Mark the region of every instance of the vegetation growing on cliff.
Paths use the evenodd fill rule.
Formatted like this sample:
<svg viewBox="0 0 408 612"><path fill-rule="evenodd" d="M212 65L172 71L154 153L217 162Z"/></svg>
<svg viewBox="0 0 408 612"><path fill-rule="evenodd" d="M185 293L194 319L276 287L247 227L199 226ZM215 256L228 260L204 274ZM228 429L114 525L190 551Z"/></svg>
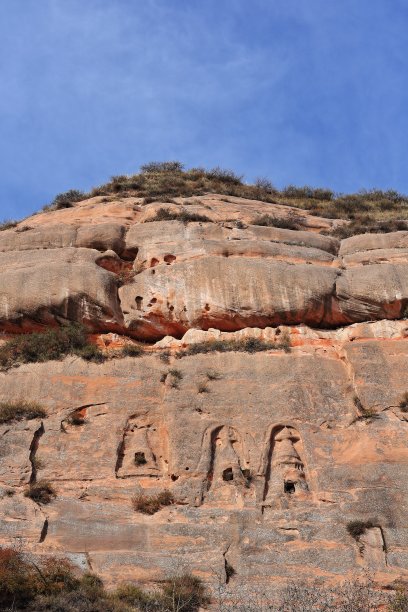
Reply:
<svg viewBox="0 0 408 612"><path fill-rule="evenodd" d="M73 206L73 204L79 201L84 200L87 196L84 192L73 189L69 190L69 191L58 194L54 199L49 205L44 206L43 210L48 211L59 210L65 208L69 208Z"/></svg>
<svg viewBox="0 0 408 612"><path fill-rule="evenodd" d="M270 227L275 227L285 229L298 230L300 229L299 222L298 218L293 216L286 218L280 218L274 217L270 215L263 215L253 220L252 224L254 225Z"/></svg>
<svg viewBox="0 0 408 612"><path fill-rule="evenodd" d="M29 401L12 401L0 402L0 424L9 423L13 421L28 420L39 418L45 418L47 414L44 408L37 403Z"/></svg>
<svg viewBox="0 0 408 612"><path fill-rule="evenodd" d="M188 212L190 211L183 210L179 212L173 212L163 208L160 208L156 213L154 217L148 218L145 222L169 221L173 220L177 220L181 222L186 224L190 222L213 222L210 218L204 215Z"/></svg>
<svg viewBox="0 0 408 612"><path fill-rule="evenodd" d="M132 498L132 504L135 511L150 515L154 514L164 507L168 506L173 504L175 500L171 492L167 490L165 490L155 495L150 495L138 494Z"/></svg>
<svg viewBox="0 0 408 612"><path fill-rule="evenodd" d="M108 593L102 580L94 573L80 571L67 559L48 556L40 559L9 547L0 549L0 609L12 611L49 612L197 612L211 604L211 609L220 612L236 612L266 610L273 612L314 612L321 609L330 612L362 612L379 609L395 612L406 612L408 608L408 598L406 590L400 585L393 594L378 591L370 578L365 577L346 580L335 586L318 583L290 582L280 595L250 590L223 584L222 579L212 600L206 587L198 577L186 572L178 572L162 580L154 587L148 589L124 582ZM229 578L237 576L235 570L227 562L226 573Z"/></svg>
<svg viewBox="0 0 408 612"><path fill-rule="evenodd" d="M87 360L100 361L102 356L99 350L88 342L87 337L87 333L85 327L77 323L71 323L59 328L49 328L44 331L15 336L0 347L0 369L6 369L24 363L44 362L48 361L61 359L67 355L72 354L79 356Z"/></svg>
<svg viewBox="0 0 408 612"><path fill-rule="evenodd" d="M196 343L181 351L177 355L178 358L202 353L219 352L233 352L231 351L253 353L271 350L283 350L286 352L290 352L290 340L288 335L283 334L279 342L272 343L255 338L248 338L241 340L216 340L205 342Z"/></svg>
<svg viewBox="0 0 408 612"><path fill-rule="evenodd" d="M0 231L1 231L13 228L17 225L18 222L14 220L9 219L3 220L5 221L0 222Z"/></svg>
<svg viewBox="0 0 408 612"><path fill-rule="evenodd" d="M371 528L375 526L376 522L372 520L360 521L362 520L357 520L351 521L347 524L347 531L354 539L358 540L366 531L366 530Z"/></svg>
<svg viewBox="0 0 408 612"><path fill-rule="evenodd" d="M56 495L55 489L51 483L44 480L42 480L37 482L31 483L29 487L25 492L25 496L40 504L48 504L55 499Z"/></svg>
<svg viewBox="0 0 408 612"><path fill-rule="evenodd" d="M253 185L245 183L243 177L230 170L222 169L218 167L213 169L197 168L186 169L182 163L177 161L148 163L142 166L138 174L115 176L107 183L93 189L88 193L72 190L59 195L44 209L53 210L72 206L75 202L97 196L112 198L131 196L146 198L145 202L158 201L171 201L176 197L190 197L213 193L292 206L307 210L313 215L353 221L350 225L337 230L337 234L340 238L364 232L386 232L407 229L408 225L405 220L408 216L408 196L401 194L394 190L383 191L378 189L364 190L351 194L336 193L329 189L308 186L298 187L290 185L278 191L268 179L258 178Z"/></svg>

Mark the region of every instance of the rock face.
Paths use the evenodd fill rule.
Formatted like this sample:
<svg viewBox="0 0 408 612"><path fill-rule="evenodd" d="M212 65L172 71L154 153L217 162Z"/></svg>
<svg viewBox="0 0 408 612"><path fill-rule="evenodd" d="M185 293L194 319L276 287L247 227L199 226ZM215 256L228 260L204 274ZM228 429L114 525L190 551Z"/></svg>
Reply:
<svg viewBox="0 0 408 612"><path fill-rule="evenodd" d="M134 202L119 204L86 201L73 208L26 219L17 229L0 232L0 325L3 329L28 328L35 322L47 323L56 318L85 320L97 330L116 330L141 340L156 341L167 335L180 337L189 329L214 327L224 331L232 331L248 327L304 323L327 328L368 320L397 319L403 316L408 302L408 232L353 237L340 242L311 231L299 231L246 224L241 219L257 221L260 210L258 202L220 202L214 196L199 203L180 198L179 209L213 217L213 222L148 221L153 219L159 208L177 209L176 205L142 205ZM283 207L262 203L265 212L276 216ZM304 228L309 226L309 219L302 210ZM87 209L92 222L84 223ZM108 218L113 209L118 219Z"/></svg>
<svg viewBox="0 0 408 612"><path fill-rule="evenodd" d="M193 202L180 198L178 204L142 204L136 197L103 204L98 197L69 209L32 217L13 230L0 231L0 329L9 334L74 320L83 321L96 332L113 332L156 343L143 357L112 359L97 365L72 356L63 361L24 365L0 374L0 401L30 399L46 406L48 418L0 424L0 542L9 544L20 537L35 554L61 553L102 575L112 585L122 580L155 581L181 565L213 584L215 575L232 585L278 585L297 578L336 580L368 569L382 587L408 577L408 480L408 418L399 405L406 390L408 274L406 231L378 237L358 236L340 242L315 232L334 223L303 214L303 231L249 225L261 212L276 215L282 207L233 198L227 203L212 195ZM212 341L255 337L276 344L277 350L178 355L179 348ZM176 502L151 516L134 511L131 498L139 493L154 495L169 489ZM184 224L178 221L144 222L165 206L206 214L213 222ZM23 494L32 479L52 481L58 495L50 505L39 505ZM350 536L346 526L353 521L371 522L357 541ZM280 337L290 334L291 352L279 348Z"/></svg>

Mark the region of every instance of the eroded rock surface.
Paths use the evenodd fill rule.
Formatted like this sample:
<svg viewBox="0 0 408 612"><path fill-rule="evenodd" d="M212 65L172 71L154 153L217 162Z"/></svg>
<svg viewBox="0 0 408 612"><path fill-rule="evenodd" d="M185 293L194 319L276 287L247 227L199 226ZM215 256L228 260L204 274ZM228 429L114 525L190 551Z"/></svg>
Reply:
<svg viewBox="0 0 408 612"><path fill-rule="evenodd" d="M408 535L406 524L408 448L408 424L397 405L406 387L402 374L408 355L407 340L304 343L287 354L281 351L250 355L243 353L211 354L186 357L166 365L157 356L129 358L98 365L71 358L59 363L25 365L0 377L1 399L20 398L22 386L49 409L35 455L40 467L36 476L53 482L58 494L54 503L40 508L22 494L29 475L29 447L39 422L1 427L2 453L1 485L14 488L14 497L4 495L0 503L6 516L0 530L3 543L20 534L36 552L59 551L86 556L94 569L111 582L127 578L142 580L157 579L180 561L211 583L213 570L221 571L226 550L233 556L237 580L252 583L302 576L342 576L368 568L384 585L407 573ZM151 516L135 513L130 499L138 492L152 494L171 489L177 503ZM387 546L386 555L378 548L379 534L370 534L358 543L347 532L348 521L374 519L381 527ZM355 396L367 407L373 407L379 417L370 419L358 418ZM84 422L69 425L69 415L80 409ZM43 514L48 520L47 538L39 545ZM176 367L181 373L180 384L173 386L171 372Z"/></svg>
<svg viewBox="0 0 408 612"><path fill-rule="evenodd" d="M283 206L212 195L198 199L178 198L177 202L144 204L135 197L106 202L99 198L83 202L69 209L40 214L25 220L16 228L0 233L0 328L10 329L17 324L24 329L34 322L47 323L54 319L85 320L97 330L116 330L146 341L156 341L168 335L180 337L189 329L215 327L226 332L245 328L305 323L314 327L329 328L366 320L397 319L403 317L408 303L407 232L357 236L341 241L316 232L334 225L335 221L308 216L306 212ZM211 222L151 221L162 208L169 211L205 215ZM296 218L300 231L255 225L262 215L284 220Z"/></svg>
<svg viewBox="0 0 408 612"><path fill-rule="evenodd" d="M408 532L406 522L408 499L408 417L399 404L408 389L405 376L408 351L406 231L380 237L360 236L341 241L316 233L336 224L301 212L303 231L250 225L260 214L288 215L289 208L233 198L227 203L215 195L146 205L136 198L105 202L98 197L66 210L40 214L0 234L0 327L9 334L69 320L83 321L96 332L116 332L100 336L98 343L120 343L123 335L156 343L143 357L112 359L97 365L72 356L63 361L25 365L0 373L0 401L31 399L47 408L47 418L0 424L0 544L10 544L20 537L35 554L55 553L68 555L115 585L120 580L156 581L173 569L186 568L211 583L216 575L241 585L280 584L295 578L336 580L368 570L383 587L408 578ZM256 339L271 342L275 348L259 353L236 352L178 355L181 350L198 344L232 340ZM176 502L151 516L135 512L131 499L138 494L152 495L170 489ZM213 222L147 221L162 207L181 207L209 217ZM58 495L52 503L41 506L23 495L29 482L42 479L52 482ZM346 525L355 520L372 522L357 541L350 536ZM291 352L278 347L283 336L290 336ZM226 560L235 572L227 577Z"/></svg>

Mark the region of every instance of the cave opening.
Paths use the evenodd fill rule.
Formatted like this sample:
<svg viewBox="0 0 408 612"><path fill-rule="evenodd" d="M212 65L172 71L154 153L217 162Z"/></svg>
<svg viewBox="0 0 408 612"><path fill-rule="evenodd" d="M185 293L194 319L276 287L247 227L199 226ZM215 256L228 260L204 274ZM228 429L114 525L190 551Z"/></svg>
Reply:
<svg viewBox="0 0 408 612"><path fill-rule="evenodd" d="M134 461L137 466L143 465L147 463L146 456L145 458L145 453L141 451L136 451L134 457Z"/></svg>
<svg viewBox="0 0 408 612"><path fill-rule="evenodd" d="M222 477L224 481L232 481L233 479L233 471L231 467L230 467L223 470Z"/></svg>

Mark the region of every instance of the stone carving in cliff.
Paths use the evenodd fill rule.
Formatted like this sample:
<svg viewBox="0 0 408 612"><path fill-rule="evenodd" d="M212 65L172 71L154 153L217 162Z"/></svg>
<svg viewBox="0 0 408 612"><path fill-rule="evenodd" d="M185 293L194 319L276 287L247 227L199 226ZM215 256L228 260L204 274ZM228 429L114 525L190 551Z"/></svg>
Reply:
<svg viewBox="0 0 408 612"><path fill-rule="evenodd" d="M241 434L234 427L222 425L208 428L204 435L203 442L203 448L199 466L197 471L202 478L202 486L201 493L198 503L206 503L218 505L232 505L243 506L246 500L254 496L254 491L251 482L251 476L248 459Z"/></svg>
<svg viewBox="0 0 408 612"><path fill-rule="evenodd" d="M158 432L159 426L147 417L133 415L128 420L118 451L118 460L116 470L117 477L122 478L149 476L158 477L162 476L167 469L167 462L164 456L164 436Z"/></svg>
<svg viewBox="0 0 408 612"><path fill-rule="evenodd" d="M261 471L265 479L265 483L262 502L264 507L272 507L282 502L287 496L302 497L309 491L305 471L305 466L302 458L303 454L302 444L300 436L296 429L290 425L278 425L271 429Z"/></svg>

